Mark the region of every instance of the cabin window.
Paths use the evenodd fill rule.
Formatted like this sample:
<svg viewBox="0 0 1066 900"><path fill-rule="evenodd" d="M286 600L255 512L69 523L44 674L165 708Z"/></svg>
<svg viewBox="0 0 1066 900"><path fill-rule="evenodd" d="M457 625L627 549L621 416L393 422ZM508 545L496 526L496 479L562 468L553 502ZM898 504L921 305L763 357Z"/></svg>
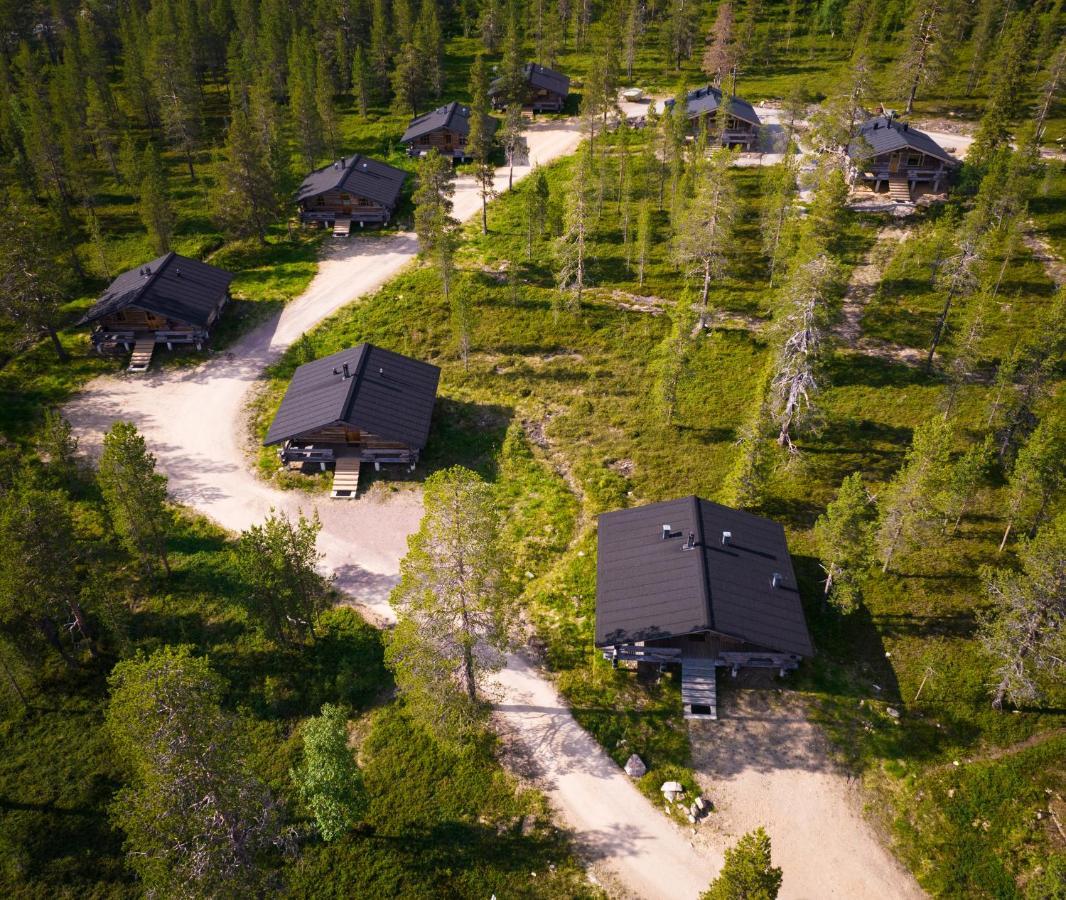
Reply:
<svg viewBox="0 0 1066 900"><path fill-rule="evenodd" d="M119 310L114 315L115 320L121 322L126 320L126 315L125 311Z"/></svg>
<svg viewBox="0 0 1066 900"><path fill-rule="evenodd" d="M315 197L315 204L322 207L325 203L325 198L320 195Z"/></svg>
<svg viewBox="0 0 1066 900"><path fill-rule="evenodd" d="M906 165L909 167L916 167L921 165L922 159L922 154L909 154L906 161Z"/></svg>
<svg viewBox="0 0 1066 900"><path fill-rule="evenodd" d="M341 193L340 196L340 200L343 201L350 201L351 198L349 194L345 193Z"/></svg>

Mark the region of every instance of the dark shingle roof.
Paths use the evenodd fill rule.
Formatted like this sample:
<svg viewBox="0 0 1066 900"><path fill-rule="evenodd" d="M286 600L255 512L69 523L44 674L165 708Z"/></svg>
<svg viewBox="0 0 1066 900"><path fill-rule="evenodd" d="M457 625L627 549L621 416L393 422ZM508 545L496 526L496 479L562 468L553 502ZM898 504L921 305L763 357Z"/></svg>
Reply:
<svg viewBox="0 0 1066 900"><path fill-rule="evenodd" d="M225 297L234 275L220 268L170 252L139 267L119 275L92 308L78 321L77 325L84 325L131 306L186 324L203 327L209 324L211 316Z"/></svg>
<svg viewBox="0 0 1066 900"><path fill-rule="evenodd" d="M390 208L394 208L408 173L388 164L357 154L351 157L344 158L313 172L305 178L297 193L297 200L301 201L334 190L343 190L357 196L371 200Z"/></svg>
<svg viewBox="0 0 1066 900"><path fill-rule="evenodd" d="M536 63L528 63L522 68L526 83L535 88L547 90L565 97L569 94L570 78L566 75ZM496 93L501 89L504 80L502 77L494 80L489 89L490 94Z"/></svg>
<svg viewBox="0 0 1066 900"><path fill-rule="evenodd" d="M447 129L461 135L468 135L470 128L470 108L454 101L431 112L413 119L401 139L401 143L407 143L439 129ZM497 119L487 115L487 130L490 136L495 133L499 124Z"/></svg>
<svg viewBox="0 0 1066 900"><path fill-rule="evenodd" d="M911 127L907 124L886 116L877 116L864 123L859 130L862 141L853 141L849 146L849 155L853 158L867 158L906 148L922 152L955 166L958 162L927 134Z"/></svg>
<svg viewBox="0 0 1066 900"><path fill-rule="evenodd" d="M690 92L685 95L685 112L690 119L715 112L722 103L722 92L717 88L709 84ZM762 121L752 105L739 97L730 97L727 108L731 116L744 122L749 122L753 125L761 125Z"/></svg>
<svg viewBox="0 0 1066 900"><path fill-rule="evenodd" d="M365 343L357 346L305 364L297 368L263 444L269 445L337 423L349 425L388 440L400 441L420 450L426 443L440 374L438 367ZM346 363L352 377L346 378L340 373Z"/></svg>
<svg viewBox="0 0 1066 900"><path fill-rule="evenodd" d="M596 622L596 644L600 646L664 638L710 630L768 649L809 657L813 650L782 525L773 521L691 496L686 498L603 514L599 517ZM663 540L662 525L667 524L682 536ZM695 535L695 549L683 551L689 532ZM721 544L724 530L732 533L730 545ZM776 589L770 585L775 572L783 577Z"/></svg>

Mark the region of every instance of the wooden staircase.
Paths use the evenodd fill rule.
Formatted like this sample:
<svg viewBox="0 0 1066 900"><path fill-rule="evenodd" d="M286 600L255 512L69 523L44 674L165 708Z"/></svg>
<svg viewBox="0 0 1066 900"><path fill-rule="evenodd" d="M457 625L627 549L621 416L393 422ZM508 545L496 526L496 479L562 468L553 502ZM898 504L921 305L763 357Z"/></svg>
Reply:
<svg viewBox="0 0 1066 900"><path fill-rule="evenodd" d="M358 457L341 457L336 460L333 483L331 493L331 498L344 499L355 499L358 489L361 461Z"/></svg>
<svg viewBox="0 0 1066 900"><path fill-rule="evenodd" d="M347 217L338 217L334 221L334 225L333 232L334 236L347 236L350 234L351 226L351 219Z"/></svg>
<svg viewBox="0 0 1066 900"><path fill-rule="evenodd" d="M135 342L128 370L129 372L140 373L146 372L149 368L155 346L155 341L154 336L139 339Z"/></svg>
<svg viewBox="0 0 1066 900"><path fill-rule="evenodd" d="M911 202L911 197L908 179L904 176L889 176L889 195L892 200L898 202Z"/></svg>
<svg viewBox="0 0 1066 900"><path fill-rule="evenodd" d="M717 670L713 659L694 657L682 657L682 678L681 685L684 719L717 719Z"/></svg>

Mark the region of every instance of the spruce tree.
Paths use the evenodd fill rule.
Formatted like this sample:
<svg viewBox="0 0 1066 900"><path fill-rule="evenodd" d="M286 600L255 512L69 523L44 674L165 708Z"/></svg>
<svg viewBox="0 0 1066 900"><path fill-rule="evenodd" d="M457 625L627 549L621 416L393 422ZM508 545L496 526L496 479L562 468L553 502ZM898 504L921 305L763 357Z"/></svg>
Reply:
<svg viewBox="0 0 1066 900"><path fill-rule="evenodd" d="M289 104L296 141L305 169L313 170L323 151L323 125L317 101L314 54L311 40L307 31L303 30L293 36L288 55L288 82Z"/></svg>
<svg viewBox="0 0 1066 900"><path fill-rule="evenodd" d="M187 39L171 3L154 3L149 11L147 23L150 39L148 60L152 74L151 84L167 139L185 158L190 178L195 180L194 155L200 144L203 115L199 85L193 62L187 50Z"/></svg>
<svg viewBox="0 0 1066 900"><path fill-rule="evenodd" d="M861 604L861 585L864 572L869 564L872 532L876 511L860 472L854 472L843 480L834 499L815 523L815 536L822 568L826 575L824 592L830 603L843 613L851 612Z"/></svg>
<svg viewBox="0 0 1066 900"><path fill-rule="evenodd" d="M725 862L718 876L701 896L699 900L776 900L782 881L782 870L772 865L770 838L762 827L744 835L732 848L725 850Z"/></svg>
<svg viewBox="0 0 1066 900"><path fill-rule="evenodd" d="M482 234L488 234L487 217L487 201L495 195L494 183L495 169L492 163L493 143L493 132L491 126L495 124L489 115L488 82L487 72L483 55L479 54L471 70L469 89L471 100L469 111L469 132L467 138L467 152L475 163L474 177L478 184L481 197L481 214Z"/></svg>
<svg viewBox="0 0 1066 900"><path fill-rule="evenodd" d="M1059 404L1054 404L1019 451L1010 475L1008 484L1007 525L999 548L1002 552L1012 530L1025 531L1030 538L1063 501L1063 493L1066 489L1066 415Z"/></svg>
<svg viewBox="0 0 1066 900"><path fill-rule="evenodd" d="M453 329L461 357L465 363L468 357L470 341L469 309L463 292L457 292L453 301L452 282L454 271L454 258L459 242L459 224L452 216L455 176L453 162L432 149L419 160L417 170L417 185L413 194L415 227L419 240L420 252L433 261L436 267L445 301L451 306Z"/></svg>
<svg viewBox="0 0 1066 900"><path fill-rule="evenodd" d="M144 439L131 422L115 422L104 436L102 453L98 464L97 481L113 525L124 546L150 572L157 562L169 577L171 570L167 546L170 516L167 506L167 478L156 471L156 459L148 450Z"/></svg>
<svg viewBox="0 0 1066 900"><path fill-rule="evenodd" d="M175 216L169 201L163 160L153 142L149 142L142 157L140 168L142 175L139 192L139 209L142 222L147 232L154 251L158 255L163 255L170 250L175 222Z"/></svg>
<svg viewBox="0 0 1066 900"><path fill-rule="evenodd" d="M353 52L353 57L351 77L351 91L358 112L361 117L366 117L370 102L370 81L371 75L364 50L361 45L357 45Z"/></svg>
<svg viewBox="0 0 1066 900"><path fill-rule="evenodd" d="M423 60L425 81L427 92L433 98L441 98L444 88L444 39L437 6L437 0L422 0L420 15L417 23L415 43Z"/></svg>
<svg viewBox="0 0 1066 900"><path fill-rule="evenodd" d="M264 244L269 226L276 218L280 204L271 165L271 154L262 141L250 116L238 107L234 109L227 129L224 157L219 166L214 201L215 218L227 232L239 237L254 235Z"/></svg>

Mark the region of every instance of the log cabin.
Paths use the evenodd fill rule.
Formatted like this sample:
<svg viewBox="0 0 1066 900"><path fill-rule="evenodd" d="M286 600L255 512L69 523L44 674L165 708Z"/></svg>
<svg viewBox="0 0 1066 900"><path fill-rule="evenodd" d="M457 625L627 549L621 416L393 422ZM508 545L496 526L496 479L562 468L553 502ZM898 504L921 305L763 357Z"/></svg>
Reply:
<svg viewBox="0 0 1066 900"><path fill-rule="evenodd" d="M334 228L335 233L347 234L351 224L356 223L361 227L370 224L387 224L396 208L407 173L388 164L357 154L336 161L311 173L305 178L296 195L301 222Z"/></svg>
<svg viewBox="0 0 1066 900"><path fill-rule="evenodd" d="M118 276L94 305L78 322L79 326L93 324L91 341L99 353L123 347L127 351L146 346L149 359L153 345L165 344L169 350L176 344L192 344L201 349L230 298L229 289L233 274L214 266L170 252Z"/></svg>
<svg viewBox="0 0 1066 900"><path fill-rule="evenodd" d="M569 94L570 80L568 76L536 63L527 63L523 68L523 72L526 88L522 106L536 112L562 112ZM503 77L492 81L489 90L489 96L494 108L501 109L506 107L509 99L505 94L505 85Z"/></svg>
<svg viewBox="0 0 1066 900"><path fill-rule="evenodd" d="M411 156L420 156L434 148L442 155L461 160L468 159L467 142L470 130L470 108L454 101L431 112L413 119L401 139ZM486 117L486 132L489 139L494 135L500 122L492 117Z"/></svg>
<svg viewBox="0 0 1066 900"><path fill-rule="evenodd" d="M884 187L895 201L913 201L919 188L927 189L936 195L946 190L950 176L961 164L928 135L889 115L879 115L864 122L847 149L852 165L851 177L853 183L860 183L880 193Z"/></svg>
<svg viewBox="0 0 1066 900"><path fill-rule="evenodd" d="M279 445L279 458L283 466L324 470L332 466L339 474L343 464L370 462L378 469L383 464L404 464L412 469L427 441L440 374L438 367L363 342L353 348L298 366L264 440L264 446Z"/></svg>
<svg viewBox="0 0 1066 900"><path fill-rule="evenodd" d="M685 718L716 718L717 670L724 667L734 674L743 667L773 668L783 675L814 653L782 525L770 520L692 496L608 513L599 516L595 643L608 660L680 666Z"/></svg>
<svg viewBox="0 0 1066 900"><path fill-rule="evenodd" d="M725 113L725 122L721 125L720 144L725 147L737 147L744 151L752 151L757 145L761 121L750 102L734 96L727 99ZM687 119L691 122L694 135L701 121L706 120L709 131L719 126L717 120L723 101L723 92L710 84L686 93L685 111ZM673 107L674 101L668 100L666 105Z"/></svg>

